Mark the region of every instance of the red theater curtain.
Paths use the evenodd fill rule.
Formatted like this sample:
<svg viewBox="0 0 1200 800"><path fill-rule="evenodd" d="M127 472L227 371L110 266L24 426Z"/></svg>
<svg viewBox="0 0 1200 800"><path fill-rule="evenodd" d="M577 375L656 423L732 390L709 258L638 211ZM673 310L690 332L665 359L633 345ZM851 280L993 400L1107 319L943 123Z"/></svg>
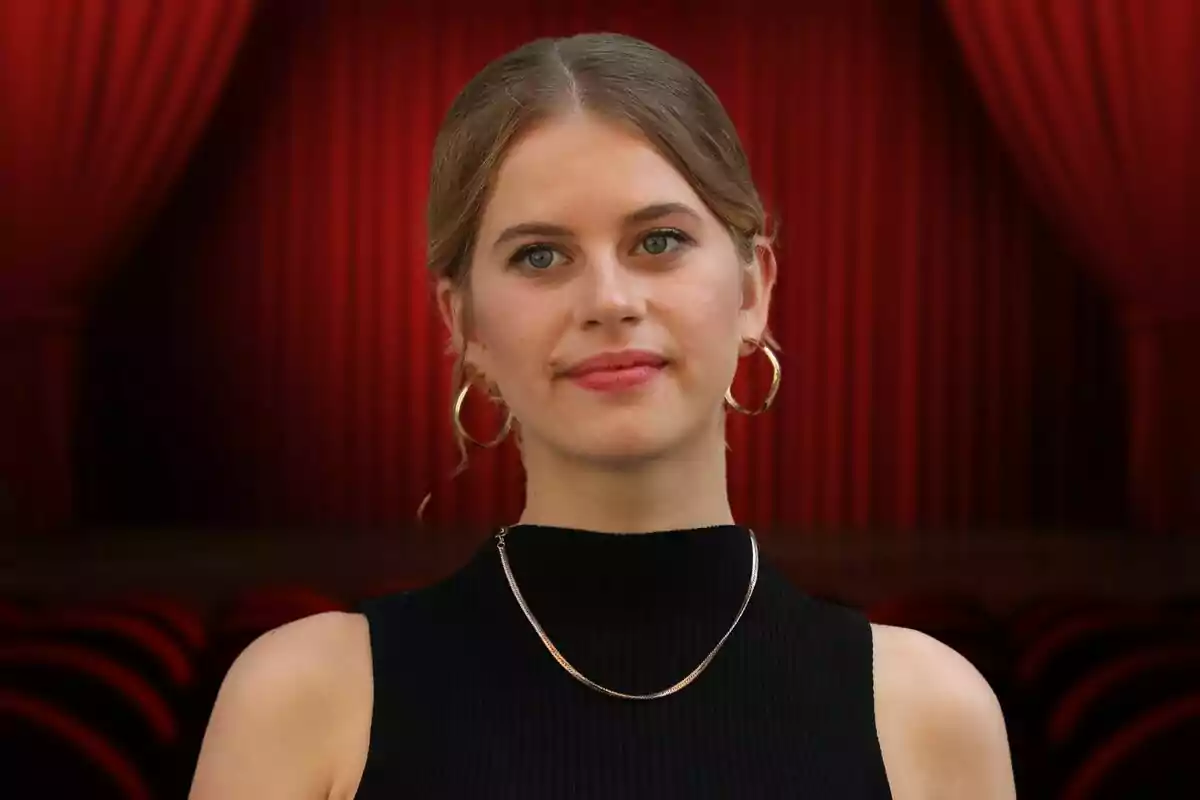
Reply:
<svg viewBox="0 0 1200 800"><path fill-rule="evenodd" d="M265 26L242 97L225 120L214 160L186 211L203 256L186 268L185 301L172 312L188 339L189 367L202 408L192 427L205 431L222 479L240 493L241 523L326 525L408 523L422 497L432 488L431 520L511 521L522 505L521 476L512 446L472 455L472 467L455 482L445 482L457 459L447 422L450 364L424 269L423 203L433 135L452 96L486 61L534 36L607 29L629 32L666 47L694 65L718 91L738 125L769 206L780 218L780 280L772 324L783 346L784 385L772 412L752 419L732 418L730 459L736 514L754 524L817 528L973 528L1029 521L1037 364L1048 343L1036 340L1031 308L1040 280L1063 267L1046 242L956 62L938 7L880 2L800 3L772 8L768 18L717 2L702 12L691 2L630 3L517 3L469 13L447 3L276 4L276 24ZM769 377L765 363L749 362L739 379L738 392L762 391ZM494 422L480 415L469 420L481 437Z"/></svg>
<svg viewBox="0 0 1200 800"><path fill-rule="evenodd" d="M0 0L0 245L0 488L12 514L4 523L43 528L71 522L73 435L79 322L88 297L115 253L148 217L185 160L220 91L251 14L252 0L107 0Z"/></svg>
<svg viewBox="0 0 1200 800"><path fill-rule="evenodd" d="M1200 529L1200 369L1200 193L1200 3L1133 0L1089 0L977 2L973 0L944 0L952 23L991 116L1045 209L1078 244L1090 266L1122 306L1126 323L1129 403L1130 501L1136 524L1149 531Z"/></svg>

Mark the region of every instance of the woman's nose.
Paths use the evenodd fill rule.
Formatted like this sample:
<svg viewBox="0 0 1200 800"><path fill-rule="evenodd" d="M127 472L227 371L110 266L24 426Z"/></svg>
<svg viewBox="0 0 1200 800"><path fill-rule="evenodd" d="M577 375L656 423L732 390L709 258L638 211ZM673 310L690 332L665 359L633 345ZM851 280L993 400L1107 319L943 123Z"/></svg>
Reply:
<svg viewBox="0 0 1200 800"><path fill-rule="evenodd" d="M594 260L587 267L586 274L582 276L579 309L580 320L583 325L610 325L638 321L645 315L644 285L641 277L615 257L607 257L601 260Z"/></svg>

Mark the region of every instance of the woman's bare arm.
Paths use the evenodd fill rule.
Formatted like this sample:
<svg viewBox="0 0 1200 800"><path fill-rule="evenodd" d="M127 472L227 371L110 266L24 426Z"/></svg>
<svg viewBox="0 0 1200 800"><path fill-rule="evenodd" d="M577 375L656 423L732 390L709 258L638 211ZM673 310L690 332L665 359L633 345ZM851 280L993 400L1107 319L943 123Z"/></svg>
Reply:
<svg viewBox="0 0 1200 800"><path fill-rule="evenodd" d="M355 737L366 733L355 729L356 709L363 704L348 701L348 693L362 692L364 679L369 685L369 673L363 674L363 660L369 665L369 647L366 643L365 620L360 616L333 612L300 619L264 634L241 653L225 676L207 727L189 797L198 800L327 800L343 781L338 765L353 748L346 745Z"/></svg>
<svg viewBox="0 0 1200 800"><path fill-rule="evenodd" d="M976 668L957 652L937 640L915 630L874 624L877 728L892 791L895 799L950 800L1014 800L1016 792L1003 712L992 689Z"/></svg>

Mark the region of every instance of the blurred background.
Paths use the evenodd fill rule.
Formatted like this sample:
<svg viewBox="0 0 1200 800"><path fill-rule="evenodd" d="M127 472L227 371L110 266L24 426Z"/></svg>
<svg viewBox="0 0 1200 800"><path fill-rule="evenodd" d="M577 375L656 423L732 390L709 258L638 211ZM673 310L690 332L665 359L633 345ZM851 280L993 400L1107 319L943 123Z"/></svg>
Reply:
<svg viewBox="0 0 1200 800"><path fill-rule="evenodd" d="M1006 711L1021 798L1200 797L1193 759L1200 746L1200 66L1200 4L1186 0L800 0L792 2L514 0L494 4L391 0L0 0L0 756L7 778L52 797L183 798L218 682L238 650L266 628L379 593L423 586L453 570L522 507L522 477L514 448L473 452L470 470L451 481L450 364L424 265L423 203L434 134L455 92L488 61L532 38L607 29L643 37L687 61L715 88L737 125L778 232L780 273L771 326L782 345L783 389L768 415L730 420L732 498L737 519L756 528L768 556L806 591L865 609L874 620L923 629L964 652L991 681ZM767 390L770 366L749 360L735 387L744 404ZM481 439L498 424L481 406L466 415ZM413 515L431 490L423 524Z"/></svg>

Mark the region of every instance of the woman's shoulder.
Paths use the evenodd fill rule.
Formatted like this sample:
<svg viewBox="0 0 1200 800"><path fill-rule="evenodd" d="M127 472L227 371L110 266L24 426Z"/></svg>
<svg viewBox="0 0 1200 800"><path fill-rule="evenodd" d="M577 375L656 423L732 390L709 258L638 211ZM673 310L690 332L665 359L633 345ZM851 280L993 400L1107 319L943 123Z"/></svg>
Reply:
<svg viewBox="0 0 1200 800"><path fill-rule="evenodd" d="M893 793L896 798L936 796L969 796L987 800L1006 800L1015 796L1010 755L1003 712L994 691L974 665L952 648L921 631L890 625L872 624L875 699L877 730Z"/></svg>
<svg viewBox="0 0 1200 800"><path fill-rule="evenodd" d="M346 695L362 688L363 680L371 678L369 635L366 617L358 613L331 611L304 617L277 627L261 635L241 652L229 670L223 688L261 705L304 706L311 708L335 707Z"/></svg>
<svg viewBox="0 0 1200 800"><path fill-rule="evenodd" d="M307 616L287 623L261 634L239 655L238 660L246 671L269 672L281 672L293 676L291 680L323 682L345 666L345 658L353 659L358 648L367 644L367 623L362 613L330 611Z"/></svg>
<svg viewBox="0 0 1200 800"><path fill-rule="evenodd" d="M296 620L262 634L239 654L225 676L216 701L201 750L192 792L193 798L266 798L320 794L327 797L353 796L340 785L357 780L354 764L367 749L371 714L372 680L370 645L366 618L357 613L327 612Z"/></svg>

